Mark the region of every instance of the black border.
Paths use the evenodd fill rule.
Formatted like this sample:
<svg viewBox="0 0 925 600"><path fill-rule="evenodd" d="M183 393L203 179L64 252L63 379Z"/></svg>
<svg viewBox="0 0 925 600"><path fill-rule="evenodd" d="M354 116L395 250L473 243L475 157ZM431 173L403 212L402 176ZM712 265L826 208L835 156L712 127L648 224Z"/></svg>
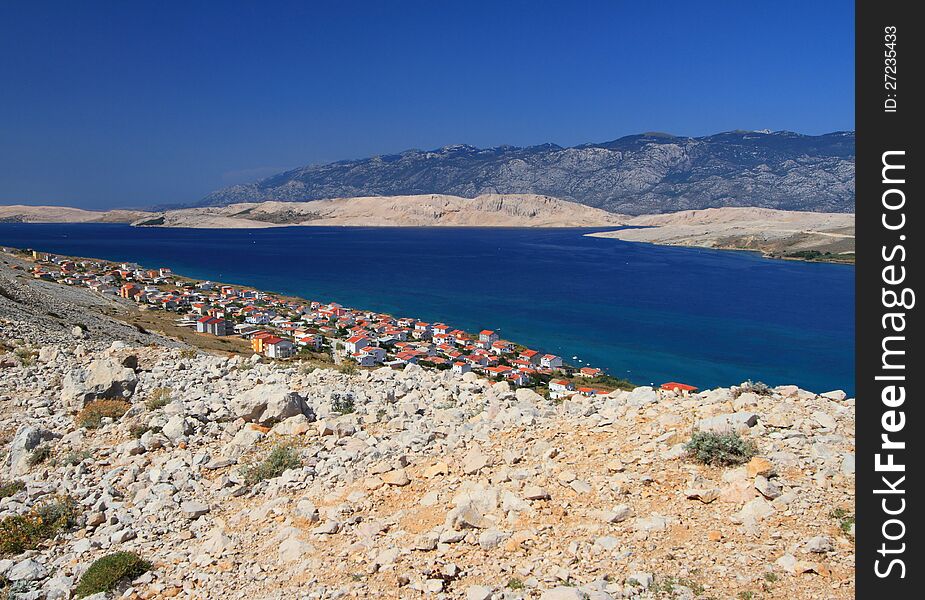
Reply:
<svg viewBox="0 0 925 600"><path fill-rule="evenodd" d="M880 400L885 383L875 378L885 373L881 366L883 337L892 333L883 327L882 315L902 309L886 309L882 300L884 268L891 264L905 268L906 280L893 290L906 287L919 291L921 221L913 213L918 202L918 155L914 147L922 107L917 80L921 76L922 40L924 24L913 16L912 3L860 0L856 4L856 211L857 248L856 255L856 384L857 395L856 548L857 597L911 598L923 596L918 581L922 540L915 539L922 532L915 522L919 495L911 490L923 483L917 474L917 458L922 457L914 435L924 430L919 407L921 389L922 353L915 347L917 327L916 308L907 309L904 347L905 383L906 401L894 410L903 411L906 421L902 431L890 434L892 439L906 442L905 450L893 451L894 461L905 465L904 494L888 496L893 509L905 498L905 510L898 516L905 528L903 539L887 543L881 529L888 518L881 503L886 496L874 492L885 487L880 477L897 475L875 471L876 454L881 453L882 416L890 408ZM904 150L905 182L900 185L907 199L903 211L907 222L902 231L890 231L883 226L882 194L893 186L882 183L883 152ZM886 89L886 27L896 27L896 90ZM887 577L876 576L876 560L882 570L893 557L904 561L905 577L896 565ZM904 541L904 552L885 556L878 553L884 543L896 548ZM896 112L887 112L885 105L890 93L896 101ZM899 252L888 259L897 244L905 248L905 261ZM892 535L901 529L893 523Z"/></svg>

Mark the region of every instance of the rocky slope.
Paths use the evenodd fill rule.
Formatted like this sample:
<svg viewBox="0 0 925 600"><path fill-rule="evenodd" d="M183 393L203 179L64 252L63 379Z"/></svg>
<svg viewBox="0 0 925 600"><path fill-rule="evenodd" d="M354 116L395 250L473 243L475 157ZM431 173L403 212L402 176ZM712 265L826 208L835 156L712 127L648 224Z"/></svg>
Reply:
<svg viewBox="0 0 925 600"><path fill-rule="evenodd" d="M691 395L641 388L590 398L575 396L555 404L526 389L417 368L347 372L303 369L296 363L268 363L165 347L166 339L145 346L100 329L87 337L67 323L36 322L31 315L5 311L0 316L0 427L3 443L2 483L23 482L0 500L0 520L33 513L56 496L70 495L79 505L74 523L30 549L10 551L0 558L0 591L24 598L66 599L94 559L115 551L133 551L152 563L152 570L120 586L116 595L127 598L389 598L546 599L791 597L808 599L853 597L853 547L850 513L854 497L854 401L837 392L819 395L788 386L767 390L758 385L719 389ZM758 456L739 466L705 466L688 457L684 447L695 427L704 431L735 430L755 445ZM77 424L97 398L121 398L127 411L87 429ZM269 457L277 461L257 471L245 468Z"/></svg>
<svg viewBox="0 0 925 600"><path fill-rule="evenodd" d="M510 195L488 194L471 199L444 195L433 195L331 199L308 202L273 202L234 204L226 207L209 207L166 211L134 221L136 225L151 226L213 228L247 228L295 225L310 226L431 226L528 227L567 227L620 225L627 221L625 217L575 203L537 195Z"/></svg>
<svg viewBox="0 0 925 600"><path fill-rule="evenodd" d="M629 219L627 224L638 228L588 234L590 236L671 245L693 246L724 249L757 250L771 256L792 256L802 252L830 253L832 261L849 254L852 259L855 248L855 220L853 214L820 213L751 208L729 208L688 211L659 215L645 215Z"/></svg>
<svg viewBox="0 0 925 600"><path fill-rule="evenodd" d="M45 223L79 223L90 222L129 223L143 217L148 214L144 211L130 210L92 211L82 209L63 206L0 205L0 222Z"/></svg>
<svg viewBox="0 0 925 600"><path fill-rule="evenodd" d="M854 132L839 132L816 137L787 132L729 132L698 138L678 137L665 134L644 134L625 137L610 142L565 148L552 144L521 148L511 146L483 149L465 145L450 146L430 151L410 150L399 154L308 166L263 179L255 183L230 187L209 194L198 205L213 206L270 200L299 202L326 198L428 194L448 194L470 198L487 193L545 195L597 207L611 212L634 215L727 206L746 206L826 212L854 212Z"/></svg>

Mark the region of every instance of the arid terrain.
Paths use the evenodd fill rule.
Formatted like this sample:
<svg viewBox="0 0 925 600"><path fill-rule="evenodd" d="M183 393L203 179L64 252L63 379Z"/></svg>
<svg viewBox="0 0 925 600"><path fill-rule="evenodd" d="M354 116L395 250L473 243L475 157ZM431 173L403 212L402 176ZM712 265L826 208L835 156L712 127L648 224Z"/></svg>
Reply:
<svg viewBox="0 0 925 600"><path fill-rule="evenodd" d="M771 389L753 383L692 393L641 388L551 401L526 388L421 368L337 370L199 348L195 334L180 342L158 331L150 320L142 329L122 322L132 304L32 278L7 256L0 263L0 428L4 458L0 480L0 594L22 598L69 599L96 560L115 551L133 552L150 563L150 569L90 598L254 598L465 598L469 600L750 599L783 597L810 600L854 597L854 401L838 390L819 395L787 385ZM737 436L747 453L729 462L704 463L690 443L694 433ZM37 521L39 515L64 514L53 521ZM22 522L39 524L31 530L13 527Z"/></svg>
<svg viewBox="0 0 925 600"><path fill-rule="evenodd" d="M111 223L130 223L149 214L145 211L125 210L94 211L62 206L1 205L0 205L0 223L7 222L32 223L88 223L92 222Z"/></svg>
<svg viewBox="0 0 925 600"><path fill-rule="evenodd" d="M0 222L62 223L67 222L117 222L149 227L214 228L261 228L291 226L548 227L600 227L629 225L634 228L588 234L597 237L658 244L758 251L769 257L848 262L854 261L854 214L788 211L758 208L715 208L633 217L611 213L572 202L537 195L504 195L490 194L471 199L444 195L344 198L306 202L263 202L151 212L123 210L99 212L63 207L0 206Z"/></svg>
<svg viewBox="0 0 925 600"><path fill-rule="evenodd" d="M123 211L94 212L64 207L34 207L20 206L0 207L0 221L41 222L124 222L142 226L205 228L260 228L286 226L391 226L578 227L622 225L626 217L575 203L538 195L503 195L489 194L472 199L444 195L344 198L306 202L270 202L235 204L228 206L171 210L163 212Z"/></svg>
<svg viewBox="0 0 925 600"><path fill-rule="evenodd" d="M759 251L769 256L780 257L805 258L817 253L822 254L817 259L853 262L855 246L854 214L787 211L757 208L713 208L656 215L645 215L628 219L627 224L638 228L588 234L592 236L658 244Z"/></svg>

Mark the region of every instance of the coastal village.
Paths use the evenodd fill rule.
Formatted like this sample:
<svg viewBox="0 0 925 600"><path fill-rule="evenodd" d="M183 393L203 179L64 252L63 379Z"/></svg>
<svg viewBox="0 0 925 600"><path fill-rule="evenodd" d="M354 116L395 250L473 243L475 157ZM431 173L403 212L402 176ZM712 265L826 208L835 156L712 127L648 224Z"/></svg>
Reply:
<svg viewBox="0 0 925 600"><path fill-rule="evenodd" d="M85 286L97 293L131 300L144 309L176 312L178 326L187 327L204 336L236 336L248 341L253 352L269 359L292 360L307 356L324 356L343 368L386 366L399 369L410 363L437 370L450 370L459 375L472 372L495 381L506 381L514 387L530 387L554 400L575 395L596 396L630 384L591 366L574 367L559 356L518 345L487 329L472 334L441 322L434 323L346 307L339 304L289 298L252 289L180 277L167 268L149 269L130 262L119 263L66 257L31 250L33 277L72 286ZM695 391L694 386L673 382L662 385L665 390Z"/></svg>

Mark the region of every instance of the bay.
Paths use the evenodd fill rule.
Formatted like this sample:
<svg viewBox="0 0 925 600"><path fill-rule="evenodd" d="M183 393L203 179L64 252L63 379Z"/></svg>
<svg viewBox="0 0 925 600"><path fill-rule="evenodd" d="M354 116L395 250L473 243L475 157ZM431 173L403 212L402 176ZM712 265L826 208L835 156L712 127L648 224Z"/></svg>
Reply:
<svg viewBox="0 0 925 600"><path fill-rule="evenodd" d="M466 330L495 329L505 338L558 355L575 364L596 366L640 384L680 381L704 388L758 379L771 385L794 384L818 392L839 388L854 393L854 267L846 265L770 260L751 253L659 246L583 236L594 229L292 227L249 230L214 230L135 228L122 224L34 224L0 223L0 244L71 255L137 262L148 267L168 267L183 275L241 285L449 324Z"/></svg>

